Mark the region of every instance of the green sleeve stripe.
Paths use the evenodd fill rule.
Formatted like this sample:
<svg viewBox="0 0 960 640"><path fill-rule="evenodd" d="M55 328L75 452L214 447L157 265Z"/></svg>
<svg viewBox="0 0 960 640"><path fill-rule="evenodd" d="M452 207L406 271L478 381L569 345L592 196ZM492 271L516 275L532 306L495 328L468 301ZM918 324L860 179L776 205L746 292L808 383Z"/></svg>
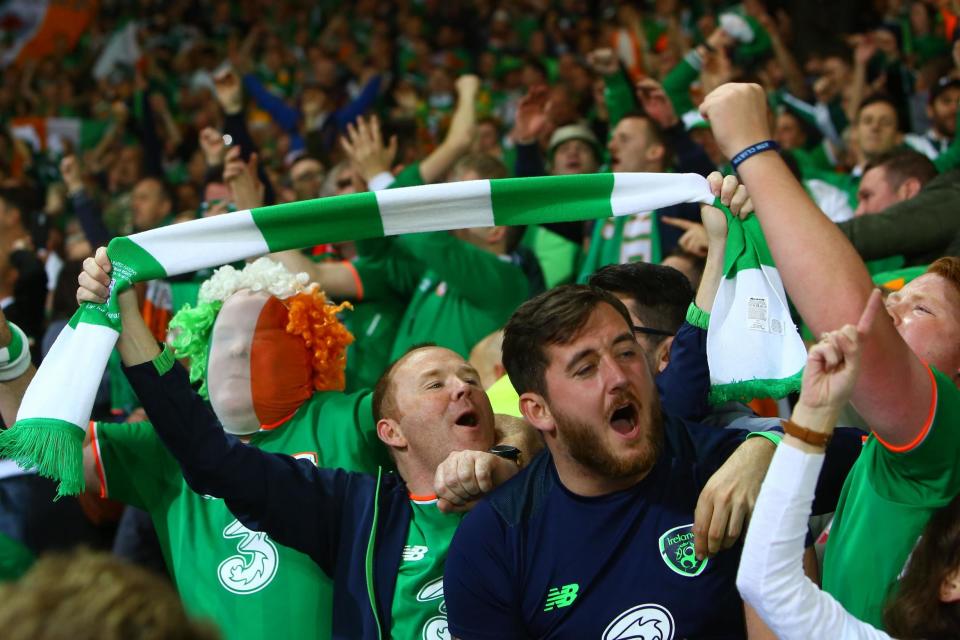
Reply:
<svg viewBox="0 0 960 640"><path fill-rule="evenodd" d="M746 438L748 440L755 437L761 437L766 439L773 443L777 447L783 439L783 434L775 431L760 431L749 433Z"/></svg>
<svg viewBox="0 0 960 640"><path fill-rule="evenodd" d="M10 344L6 346L7 356L6 363L11 363L16 362L21 355L24 347L24 335L21 329L11 322L7 321L7 325L11 332L12 338Z"/></svg>
<svg viewBox="0 0 960 640"><path fill-rule="evenodd" d="M688 308L685 319L689 324L706 331L708 329L710 318L710 312L705 311L697 306L695 302L691 302Z"/></svg>
<svg viewBox="0 0 960 640"><path fill-rule="evenodd" d="M19 327L12 323L7 322L12 335L11 343L6 347L0 349L0 381L11 380L19 377L29 368L31 360L26 335Z"/></svg>
<svg viewBox="0 0 960 640"><path fill-rule="evenodd" d="M159 375L164 375L171 370L174 364L175 360L174 354L168 345L164 344L163 348L158 356L155 357L152 362Z"/></svg>

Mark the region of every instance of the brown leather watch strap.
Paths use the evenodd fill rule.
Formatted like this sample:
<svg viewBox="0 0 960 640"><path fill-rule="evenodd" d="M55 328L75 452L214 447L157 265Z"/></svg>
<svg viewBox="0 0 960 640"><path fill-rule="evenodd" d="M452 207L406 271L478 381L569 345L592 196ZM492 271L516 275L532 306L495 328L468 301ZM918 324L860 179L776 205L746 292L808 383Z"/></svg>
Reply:
<svg viewBox="0 0 960 640"><path fill-rule="evenodd" d="M832 438L832 433L828 434L814 431L791 422L790 420L782 419L781 423L785 433L806 443L814 446L826 448Z"/></svg>

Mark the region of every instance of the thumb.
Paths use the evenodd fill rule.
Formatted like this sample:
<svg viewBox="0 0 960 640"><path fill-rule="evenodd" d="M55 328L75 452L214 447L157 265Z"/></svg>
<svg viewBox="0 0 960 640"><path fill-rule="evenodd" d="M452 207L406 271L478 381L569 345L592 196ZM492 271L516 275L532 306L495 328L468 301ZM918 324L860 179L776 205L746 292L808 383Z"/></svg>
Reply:
<svg viewBox="0 0 960 640"><path fill-rule="evenodd" d="M249 157L247 163L247 167L248 171L252 176L256 176L258 171L258 155L256 152L252 152Z"/></svg>
<svg viewBox="0 0 960 640"><path fill-rule="evenodd" d="M880 289L875 288L871 293L870 297L857 324L857 332L862 336L868 334L873 324L875 318L882 304L882 295Z"/></svg>

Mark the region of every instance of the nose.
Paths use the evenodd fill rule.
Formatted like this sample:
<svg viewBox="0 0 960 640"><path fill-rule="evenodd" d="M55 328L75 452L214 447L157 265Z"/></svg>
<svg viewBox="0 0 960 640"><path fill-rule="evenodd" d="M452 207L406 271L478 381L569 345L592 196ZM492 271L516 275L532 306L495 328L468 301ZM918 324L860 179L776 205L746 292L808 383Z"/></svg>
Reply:
<svg viewBox="0 0 960 640"><path fill-rule="evenodd" d="M606 386L610 391L619 391L627 386L628 378L620 363L611 357L607 357L602 360L603 375Z"/></svg>
<svg viewBox="0 0 960 640"><path fill-rule="evenodd" d="M450 387L453 400L458 400L468 393L470 385L458 376L452 376L452 380L450 384Z"/></svg>
<svg viewBox="0 0 960 640"><path fill-rule="evenodd" d="M899 326L902 322L902 316L901 311L897 302L889 302L885 307L885 309L892 319L895 326Z"/></svg>

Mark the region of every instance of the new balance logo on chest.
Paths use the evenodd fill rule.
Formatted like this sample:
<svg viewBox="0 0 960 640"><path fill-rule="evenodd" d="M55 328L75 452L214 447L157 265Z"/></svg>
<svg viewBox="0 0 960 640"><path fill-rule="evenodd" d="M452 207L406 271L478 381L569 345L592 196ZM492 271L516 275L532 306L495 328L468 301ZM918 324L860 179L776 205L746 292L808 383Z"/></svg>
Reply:
<svg viewBox="0 0 960 640"><path fill-rule="evenodd" d="M548 612L557 608L564 608L570 606L576 600L579 590L579 586L576 582L559 587L554 587L549 590L543 611Z"/></svg>
<svg viewBox="0 0 960 640"><path fill-rule="evenodd" d="M402 557L402 561L407 562L415 562L424 559L429 550L428 547L420 545L408 545L403 547Z"/></svg>

